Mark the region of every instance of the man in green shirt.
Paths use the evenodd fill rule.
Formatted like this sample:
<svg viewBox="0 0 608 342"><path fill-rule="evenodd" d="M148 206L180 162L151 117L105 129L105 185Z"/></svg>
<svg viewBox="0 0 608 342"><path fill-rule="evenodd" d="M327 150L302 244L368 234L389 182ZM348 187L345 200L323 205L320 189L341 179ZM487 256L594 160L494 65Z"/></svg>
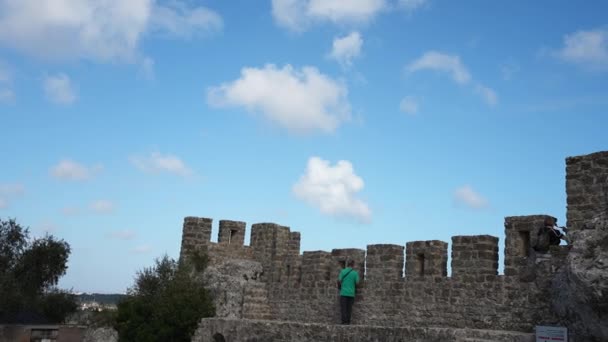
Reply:
<svg viewBox="0 0 608 342"><path fill-rule="evenodd" d="M339 273L338 281L341 282L340 293L341 322L343 324L350 324L351 320L352 308L354 301L356 287L359 282L359 277L358 272L353 269L354 265L354 261L350 260L345 268Z"/></svg>

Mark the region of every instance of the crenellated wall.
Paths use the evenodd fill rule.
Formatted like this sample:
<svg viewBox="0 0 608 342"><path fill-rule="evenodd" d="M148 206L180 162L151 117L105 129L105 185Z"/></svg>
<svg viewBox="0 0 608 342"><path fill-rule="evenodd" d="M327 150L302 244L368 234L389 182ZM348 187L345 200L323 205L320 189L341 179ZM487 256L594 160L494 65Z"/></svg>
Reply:
<svg viewBox="0 0 608 342"><path fill-rule="evenodd" d="M245 283L243 302L243 316L251 319L260 318L303 322L332 323L339 321L338 294L336 280L340 270L349 260L353 260L362 279L356 299L353 323L386 326L401 326L406 325L529 331L538 323L550 324L556 321L545 298L550 276L567 253L566 248L553 248L549 255L538 257L533 250L537 230L542 227L546 214L505 218L505 275L498 275L498 238L488 235L466 236L453 236L451 247L451 276L447 277L448 243L437 240L408 242L404 245L388 244L367 245L367 249L335 249L331 251L306 251L300 254L300 232L291 232L290 228L273 223L258 223L251 226L251 246L243 245L246 228L245 222L220 220L217 243L210 242L212 219L188 217L184 219L182 254L194 250L207 251L212 266L228 261L245 260L259 263L263 272L256 282Z"/></svg>

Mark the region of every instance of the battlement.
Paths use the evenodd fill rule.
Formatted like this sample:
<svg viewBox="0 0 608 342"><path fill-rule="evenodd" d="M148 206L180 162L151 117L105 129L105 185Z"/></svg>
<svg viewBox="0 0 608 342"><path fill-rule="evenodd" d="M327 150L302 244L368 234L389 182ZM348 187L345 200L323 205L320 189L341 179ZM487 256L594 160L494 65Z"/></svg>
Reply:
<svg viewBox="0 0 608 342"><path fill-rule="evenodd" d="M218 243L211 242L212 218L185 217L184 222L181 255L197 250L206 252L212 263L228 259L239 259L259 261L265 270L261 280L268 282L288 283L287 287L298 287L319 286L319 282L332 282L349 260L355 261L355 267L366 281L367 286L381 286L387 282L402 281L406 278L419 281L431 281L438 277L449 278L447 266L449 247L447 242L436 240L408 242L404 245L388 244L367 245L366 250L353 248L334 249L330 251L306 251L300 254L300 233L291 231L289 227L273 223L258 223L251 225L250 246L245 245L246 223L241 221L219 220ZM466 281L475 281L482 276L498 276L499 238L488 235L453 236L451 246L451 277ZM535 254L532 247L536 242L536 234L543 224L548 215L505 217L505 243L504 256L505 276L520 276L532 272L535 265Z"/></svg>
<svg viewBox="0 0 608 342"><path fill-rule="evenodd" d="M243 244L247 226L243 221L220 220L217 244L210 241L212 219L190 217L184 218L182 249L182 257L192 250L206 251L212 265L231 260L246 260L258 263L263 271L256 282L243 289L243 316L249 318L259 317L306 322L338 321L332 302L336 303L336 280L341 269L352 259L362 281L357 294L358 308L353 319L368 324L385 325L391 321L424 326L443 325L485 329L497 324L509 329L524 331L531 329L536 317L552 317L549 305L539 300L543 291L537 279L548 279L568 254L568 249L554 248L548 254L538 258L533 249L537 231L543 226L546 215L505 217L505 275L498 275L499 238L489 235L453 236L450 243L438 240L408 242L404 244L372 244L363 249L352 248L334 249L330 251L305 251L300 254L300 233L275 223L259 223L251 225L250 246ZM448 253L451 249L451 276L448 276Z"/></svg>

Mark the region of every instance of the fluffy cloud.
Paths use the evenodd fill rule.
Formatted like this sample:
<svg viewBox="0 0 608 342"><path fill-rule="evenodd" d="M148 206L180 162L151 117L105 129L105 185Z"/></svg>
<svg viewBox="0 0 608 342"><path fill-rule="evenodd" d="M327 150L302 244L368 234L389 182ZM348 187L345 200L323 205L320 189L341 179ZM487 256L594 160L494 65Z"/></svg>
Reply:
<svg viewBox="0 0 608 342"><path fill-rule="evenodd" d="M458 84L463 86L473 84L473 91L484 99L484 101L490 105L495 105L498 101L498 97L494 90L478 82L472 82L473 78L467 68L461 61L460 57L455 55L450 55L435 51L428 51L419 58L406 66L406 72L411 73L421 71L429 70L447 74Z"/></svg>
<svg viewBox="0 0 608 342"><path fill-rule="evenodd" d="M465 185L455 190L454 195L454 200L455 204L459 205L463 205L473 209L482 209L488 207L488 201L482 196L478 193L469 185Z"/></svg>
<svg viewBox="0 0 608 342"><path fill-rule="evenodd" d="M101 170L101 166L100 165L89 167L68 159L63 159L58 164L51 168L51 175L56 178L64 180L73 180L78 181L87 180L93 177L97 172Z"/></svg>
<svg viewBox="0 0 608 342"><path fill-rule="evenodd" d="M343 84L321 73L315 67L303 67L300 71L288 65L280 69L273 65L267 65L263 68L244 68L241 72L241 78L209 89L207 93L208 101L212 106L242 106L252 111L259 112L269 121L297 133L309 133L313 131L332 132L343 122L350 120L350 105L347 99L347 89Z"/></svg>
<svg viewBox="0 0 608 342"><path fill-rule="evenodd" d="M468 70L462 63L459 56L449 55L434 51L428 51L418 59L410 63L405 69L409 72L414 72L424 70L431 70L448 73L454 81L460 84L466 84L470 82L471 76Z"/></svg>
<svg viewBox="0 0 608 342"><path fill-rule="evenodd" d="M136 61L138 57L138 45L143 35L148 31L158 32L172 36L188 37L198 33L221 28L221 18L214 12L204 7L190 8L180 1L172 0L162 5L153 0L59 0L0 0L0 45L4 45L33 56L46 59L86 59L98 61Z"/></svg>
<svg viewBox="0 0 608 342"><path fill-rule="evenodd" d="M67 105L71 104L75 101L77 97L71 81L67 75L60 73L60 74L45 77L43 84L44 90L46 95L49 100L55 103L60 104Z"/></svg>
<svg viewBox="0 0 608 342"><path fill-rule="evenodd" d="M107 234L107 237L112 239L125 240L130 240L135 238L136 237L136 233L132 230L121 230L119 231L114 231Z"/></svg>
<svg viewBox="0 0 608 342"><path fill-rule="evenodd" d="M90 209L95 212L98 213L104 214L111 213L115 208L115 206L113 202L106 200L99 200L92 202L90 205Z"/></svg>
<svg viewBox="0 0 608 342"><path fill-rule="evenodd" d="M323 213L331 216L352 218L362 222L370 222L372 213L367 204L355 196L363 189L364 183L362 179L355 174L352 164L348 161L342 160L337 162L335 166L330 165L328 161L323 160L318 157L311 157L308 162L307 168L305 173L294 186L292 190L296 197L319 209Z"/></svg>
<svg viewBox="0 0 608 342"><path fill-rule="evenodd" d="M352 23L365 23L371 20L381 11L387 8L387 4L385 0L272 0L272 13L277 23L282 26L294 31L302 31L315 22L332 22L337 24Z"/></svg>
<svg viewBox="0 0 608 342"><path fill-rule="evenodd" d="M191 9L187 7L184 3L174 1L165 6L154 6L152 13L152 23L154 28L162 34L183 38L190 38L196 35L200 35L208 33L212 33L221 30L223 26L223 20L216 12L204 7L199 7Z"/></svg>
<svg viewBox="0 0 608 342"><path fill-rule="evenodd" d="M559 50L555 52L555 55L562 60L579 65L584 68L604 71L608 70L608 29L596 29L587 31L582 30L564 36L564 46Z"/></svg>
<svg viewBox="0 0 608 342"><path fill-rule="evenodd" d="M348 35L343 37L337 38L333 40L332 50L329 57L339 62L342 66L347 67L352 65L352 60L360 55L363 41L359 32L353 32Z"/></svg>
<svg viewBox="0 0 608 342"><path fill-rule="evenodd" d="M400 105L399 107L402 112L410 115L414 115L418 113L418 103L414 97L410 96L406 96L401 100Z"/></svg>
<svg viewBox="0 0 608 342"><path fill-rule="evenodd" d="M158 152L154 152L145 157L139 156L135 156L130 158L131 163L139 169L145 172L154 173L166 172L185 177L193 175L193 171L178 157L173 155L164 155Z"/></svg>

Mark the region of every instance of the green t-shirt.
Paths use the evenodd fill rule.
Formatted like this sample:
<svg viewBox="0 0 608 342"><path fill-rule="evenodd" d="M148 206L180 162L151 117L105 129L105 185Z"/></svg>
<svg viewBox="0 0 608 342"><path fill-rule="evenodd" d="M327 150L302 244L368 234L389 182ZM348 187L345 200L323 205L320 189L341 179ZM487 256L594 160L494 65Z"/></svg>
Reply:
<svg viewBox="0 0 608 342"><path fill-rule="evenodd" d="M359 276L357 272L351 268L344 268L339 275L338 280L341 280L341 285L340 296L344 296L353 297L355 296L355 288L359 281Z"/></svg>

